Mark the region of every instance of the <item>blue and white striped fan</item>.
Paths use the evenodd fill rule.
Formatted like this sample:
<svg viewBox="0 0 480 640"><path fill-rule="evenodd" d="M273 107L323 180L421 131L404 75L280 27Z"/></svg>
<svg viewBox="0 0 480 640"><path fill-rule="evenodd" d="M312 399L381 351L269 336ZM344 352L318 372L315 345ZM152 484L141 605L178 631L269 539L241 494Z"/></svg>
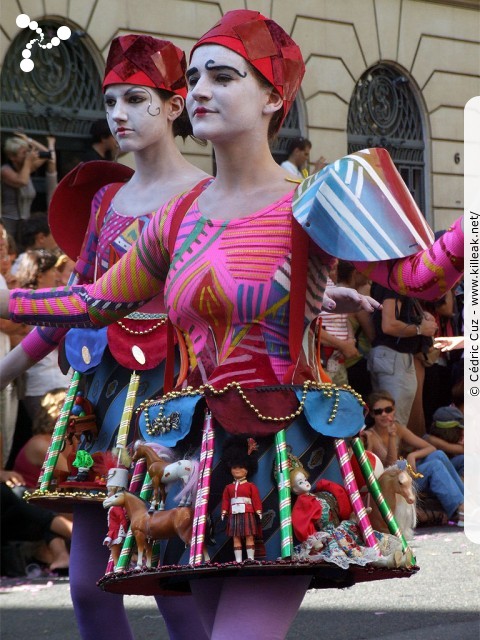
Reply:
<svg viewBox="0 0 480 640"><path fill-rule="evenodd" d="M413 198L385 149L375 148L360 151L344 157L328 165L318 173L304 180L297 190L293 203L293 214L314 242L330 255L346 260L371 262L408 256L431 246L434 236Z"/></svg>

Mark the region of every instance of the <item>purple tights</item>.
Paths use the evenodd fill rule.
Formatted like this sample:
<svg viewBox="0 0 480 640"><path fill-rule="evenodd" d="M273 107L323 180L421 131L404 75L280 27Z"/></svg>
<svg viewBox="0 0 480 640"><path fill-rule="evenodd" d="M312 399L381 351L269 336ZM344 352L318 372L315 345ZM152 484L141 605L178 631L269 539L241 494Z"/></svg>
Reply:
<svg viewBox="0 0 480 640"><path fill-rule="evenodd" d="M97 580L104 575L109 553L107 548L101 545L107 530L106 512L100 503L76 505L74 513L74 523L70 554L70 590L79 632L82 640L133 640L133 636L123 603L123 596L102 591L96 585ZM208 636L203 633L203 628L196 611L194 599L190 596L159 596L155 598L168 630L171 640L206 640Z"/></svg>
<svg viewBox="0 0 480 640"><path fill-rule="evenodd" d="M297 613L310 582L311 576L286 576L271 578L211 578L191 581L192 593L197 604L197 608L208 636L212 640L284 640L289 629Z"/></svg>

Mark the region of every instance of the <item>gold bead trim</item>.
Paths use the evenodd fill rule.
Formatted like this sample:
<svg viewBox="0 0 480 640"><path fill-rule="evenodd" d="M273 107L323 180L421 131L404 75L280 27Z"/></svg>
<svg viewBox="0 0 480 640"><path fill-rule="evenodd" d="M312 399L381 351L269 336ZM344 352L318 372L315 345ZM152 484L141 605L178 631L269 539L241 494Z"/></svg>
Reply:
<svg viewBox="0 0 480 640"><path fill-rule="evenodd" d="M148 414L148 409L153 406L160 405L159 414L155 420L161 424L165 419L164 412L166 402L180 397L197 396L195 395L205 396L206 391L215 396L222 396L230 389L235 389L245 403L255 414L259 420L267 422L281 422L293 420L302 414L304 410L306 399L309 391L321 391L326 398L334 398L334 405L327 423L332 423L337 415L340 398L340 390L346 391L355 397L361 406L365 407L362 397L348 385L340 388L333 384L310 381L304 381L302 395L297 410L285 416L270 416L262 414L258 408L251 402L238 382L232 381L220 390L208 384L202 385L197 389L189 386L182 390L169 392L159 399L151 399L143 401L137 409L137 413L145 410L145 421L148 435L160 435L152 426Z"/></svg>
<svg viewBox="0 0 480 640"><path fill-rule="evenodd" d="M158 328L163 325L167 322L167 318L164 317L151 327L147 329L143 330L132 330L121 321L117 319L117 324L130 335L147 335L153 332Z"/></svg>

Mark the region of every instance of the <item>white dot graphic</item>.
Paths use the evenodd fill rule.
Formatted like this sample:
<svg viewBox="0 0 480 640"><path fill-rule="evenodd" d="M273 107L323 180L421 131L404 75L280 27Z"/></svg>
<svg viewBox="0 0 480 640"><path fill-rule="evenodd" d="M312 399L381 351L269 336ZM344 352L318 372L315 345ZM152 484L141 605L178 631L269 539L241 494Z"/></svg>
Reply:
<svg viewBox="0 0 480 640"><path fill-rule="evenodd" d="M61 40L67 40L71 35L71 29L66 26L61 26L57 31L57 35L60 39Z"/></svg>
<svg viewBox="0 0 480 640"><path fill-rule="evenodd" d="M30 20L29 16L25 14L21 14L17 16L16 21L16 25L21 29L23 29L29 26Z"/></svg>
<svg viewBox="0 0 480 640"><path fill-rule="evenodd" d="M34 64L32 60L28 59L25 59L21 61L20 66L21 70L25 72L30 72L34 68Z"/></svg>
<svg viewBox="0 0 480 640"><path fill-rule="evenodd" d="M32 45L33 44L30 43L26 44L26 48L29 49L33 48L32 47Z"/></svg>
<svg viewBox="0 0 480 640"><path fill-rule="evenodd" d="M52 46L58 46L60 43L60 39L57 37L53 37L51 41Z"/></svg>
<svg viewBox="0 0 480 640"><path fill-rule="evenodd" d="M38 27L38 22L34 21L31 21L29 25L29 28L32 30L36 30Z"/></svg>
<svg viewBox="0 0 480 640"><path fill-rule="evenodd" d="M30 58L31 56L31 51L30 51L26 49L22 51L22 54L23 58Z"/></svg>

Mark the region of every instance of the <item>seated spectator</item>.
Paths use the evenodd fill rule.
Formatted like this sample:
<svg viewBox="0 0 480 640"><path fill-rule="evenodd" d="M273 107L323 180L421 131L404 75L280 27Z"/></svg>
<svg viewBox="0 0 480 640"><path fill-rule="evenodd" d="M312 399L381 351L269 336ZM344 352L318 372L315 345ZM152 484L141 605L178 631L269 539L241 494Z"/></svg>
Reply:
<svg viewBox="0 0 480 640"><path fill-rule="evenodd" d="M26 487L32 489L36 487L43 463L49 448L54 427L64 404L66 393L65 389L54 389L42 398L39 410L34 420L32 429L33 435L22 448L17 455L13 468L24 478ZM56 476L60 474L68 475L68 456L74 447L67 443L60 453L54 472Z"/></svg>
<svg viewBox="0 0 480 640"><path fill-rule="evenodd" d="M423 492L428 491L437 498L448 518L456 521L459 526L463 526L464 504L464 486L462 480L446 454L413 433L405 426L395 420L395 402L392 396L386 390L371 394L368 401L369 414L373 421L373 426L364 431L368 449L377 455L385 467L393 464L400 456L404 456L414 471L420 472L424 476L416 479L415 484L418 491ZM420 516L418 522L423 522Z"/></svg>
<svg viewBox="0 0 480 640"><path fill-rule="evenodd" d="M18 496L24 491L25 481L21 474L0 467L0 495L2 511L2 516L0 520L1 530L1 543L4 547L10 542L38 542L32 559L47 565L50 571L63 572L67 570L69 565L69 554L66 543L71 539L72 529L72 522L63 516L29 503ZM3 440L0 433L0 460L3 456ZM2 576L4 571L2 566Z"/></svg>
<svg viewBox="0 0 480 640"><path fill-rule="evenodd" d="M464 472L464 416L461 410L454 406L447 406L439 408L435 411L429 433L424 438L438 449L444 451L449 457L458 474L463 478Z"/></svg>

